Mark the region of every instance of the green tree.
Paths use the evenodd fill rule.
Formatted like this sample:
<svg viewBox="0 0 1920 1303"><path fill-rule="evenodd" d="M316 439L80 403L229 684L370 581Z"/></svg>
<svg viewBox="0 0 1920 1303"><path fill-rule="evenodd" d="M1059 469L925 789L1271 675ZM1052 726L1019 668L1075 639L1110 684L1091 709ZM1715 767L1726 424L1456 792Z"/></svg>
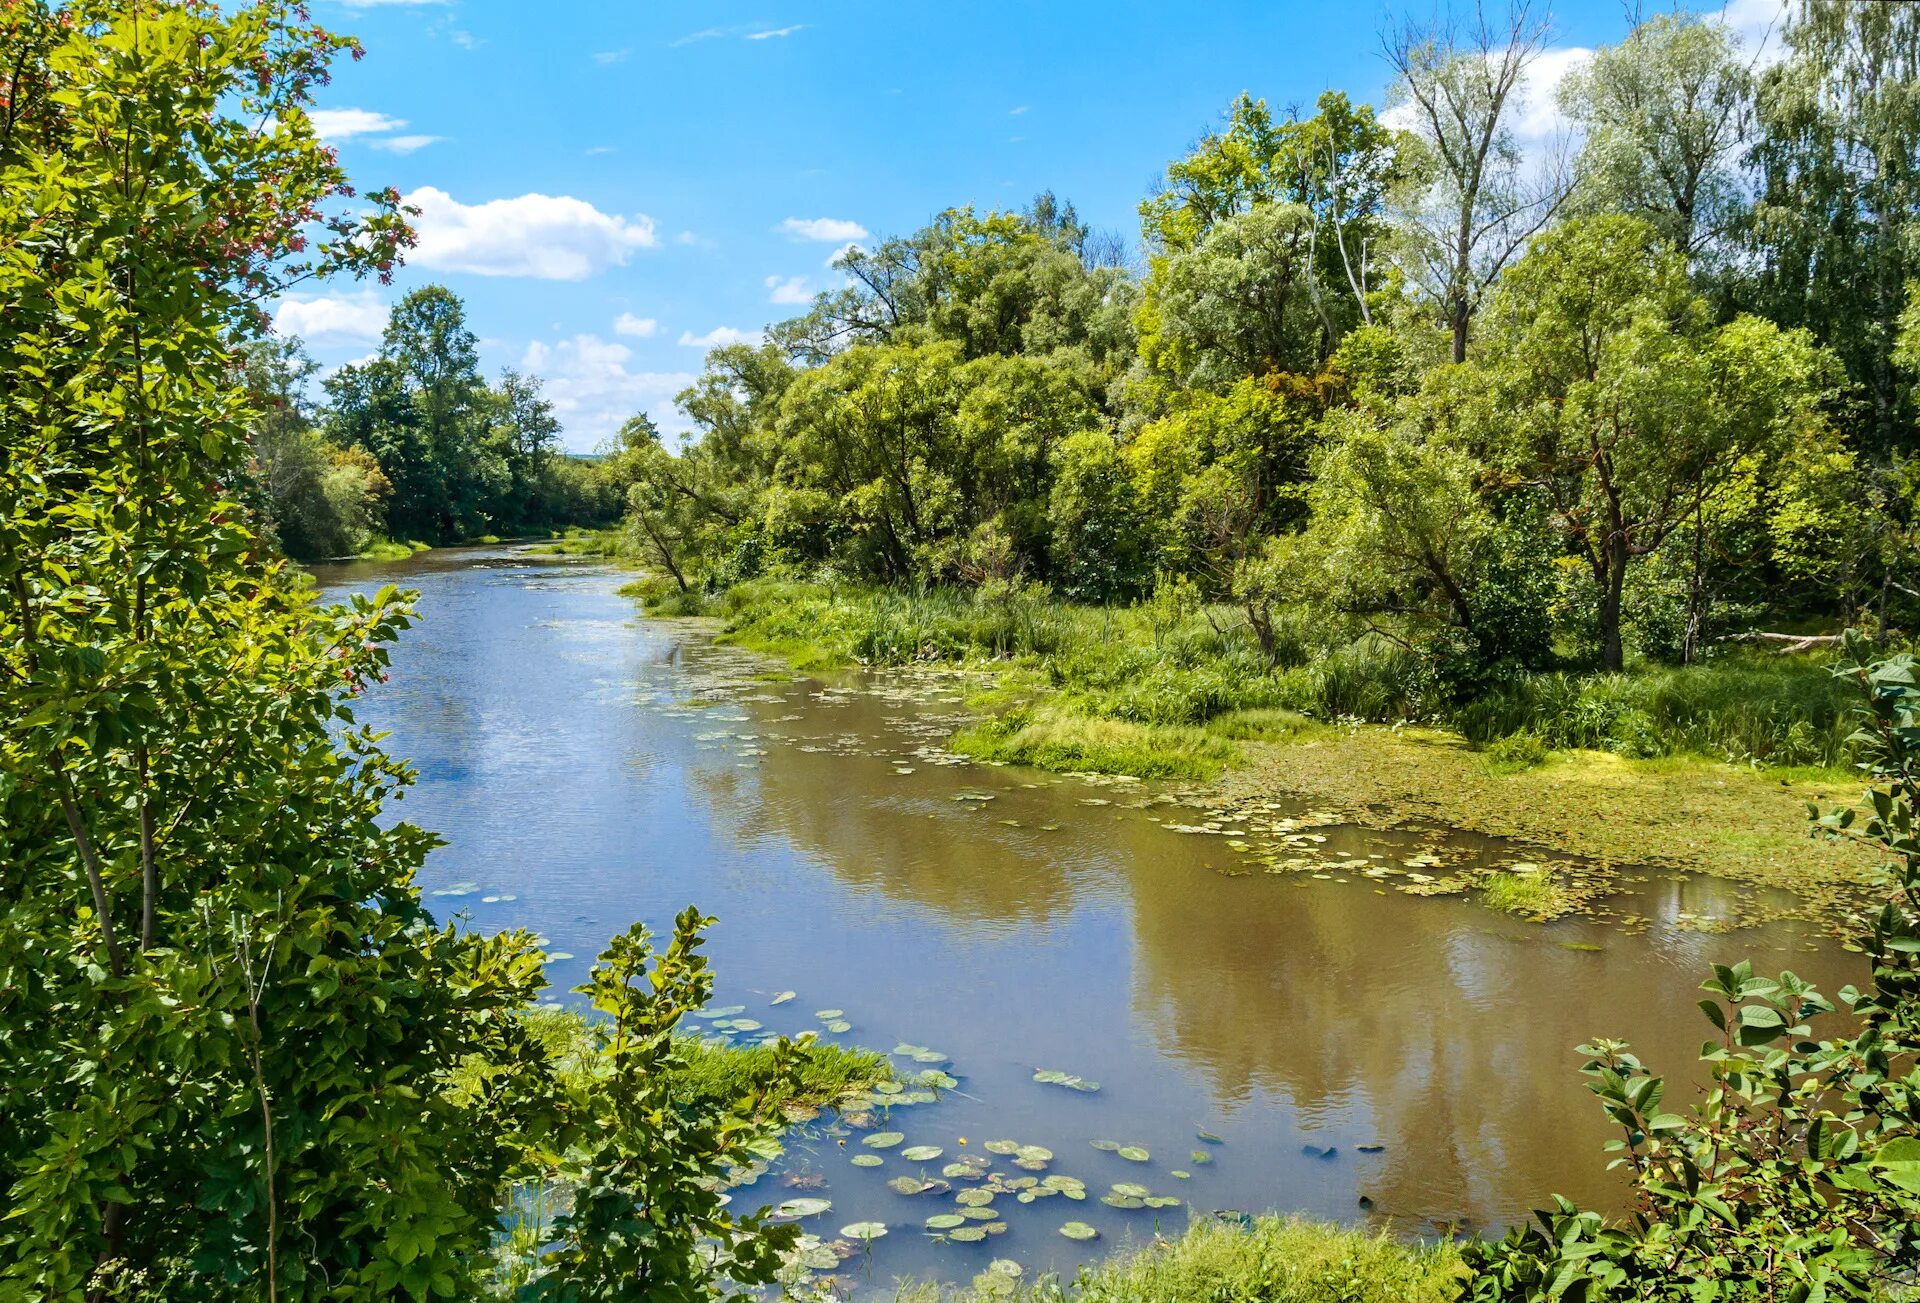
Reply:
<svg viewBox="0 0 1920 1303"><path fill-rule="evenodd" d="M1396 259L1406 281L1428 300L1451 335L1453 362L1465 361L1471 323L1497 277L1556 213L1567 193L1566 179L1556 167L1528 167L1512 127L1518 97L1548 38L1546 22L1533 18L1530 0L1513 0L1504 27L1491 22L1483 8L1462 40L1452 31L1406 25L1388 36L1385 49L1396 75L1390 99L1412 117L1410 180L1398 191Z"/></svg>
<svg viewBox="0 0 1920 1303"><path fill-rule="evenodd" d="M1641 216L1653 224L1663 240L1695 265L1722 246L1744 214L1739 159L1751 118L1753 79L1732 32L1723 24L1692 15L1661 14L1638 25L1621 44L1603 48L1563 80L1557 93L1563 110L1586 130L1579 170L1582 207Z"/></svg>
<svg viewBox="0 0 1920 1303"><path fill-rule="evenodd" d="M1498 417L1489 445L1512 472L1538 489L1567 544L1589 567L1597 592L1602 666L1622 668L1621 597L1629 568L1705 507L1748 457L1773 458L1793 432L1816 419L1823 356L1805 336L1748 316L1714 328L1704 301L1690 290L1681 256L1661 246L1649 224L1630 217L1604 216L1572 221L1541 237L1504 278L1491 312L1488 376Z"/></svg>
<svg viewBox="0 0 1920 1303"><path fill-rule="evenodd" d="M1913 378L1896 366L1893 355L1910 279L1920 270L1920 7L1898 4L1860 4L1839 0L1801 0L1783 34L1789 57L1762 74L1758 95L1760 135L1749 156L1759 178L1751 231L1759 272L1747 294L1752 308L1785 326L1804 326L1839 356L1865 404L1872 447L1879 452L1915 447Z"/></svg>
<svg viewBox="0 0 1920 1303"><path fill-rule="evenodd" d="M245 351L245 380L258 415L251 424L246 496L262 535L273 539L288 556L305 562L341 556L360 551L384 523L384 501L391 488L377 462L360 448L341 448L327 441L315 425L304 389L318 367L305 355L298 340L269 337L250 344Z"/></svg>

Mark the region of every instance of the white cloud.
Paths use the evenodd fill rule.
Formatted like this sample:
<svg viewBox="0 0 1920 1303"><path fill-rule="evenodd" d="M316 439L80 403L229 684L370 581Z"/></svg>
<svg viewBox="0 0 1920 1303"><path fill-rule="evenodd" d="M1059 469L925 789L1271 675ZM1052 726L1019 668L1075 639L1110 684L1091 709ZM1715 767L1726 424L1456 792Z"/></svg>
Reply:
<svg viewBox="0 0 1920 1303"><path fill-rule="evenodd" d="M855 241L849 241L837 248L828 257L822 265L828 268L832 269L838 261L850 253L861 249L861 245Z"/></svg>
<svg viewBox="0 0 1920 1303"><path fill-rule="evenodd" d="M616 64L626 61L630 54L630 50L623 48L622 49L596 52L591 57L595 63L604 66Z"/></svg>
<svg viewBox="0 0 1920 1303"><path fill-rule="evenodd" d="M628 312L623 312L614 320L613 327L616 334L649 339L658 333L659 323L655 318L642 318Z"/></svg>
<svg viewBox="0 0 1920 1303"><path fill-rule="evenodd" d="M699 30L679 38L669 43L669 48L677 48L698 42L724 37L730 34L732 29L716 27Z"/></svg>
<svg viewBox="0 0 1920 1303"><path fill-rule="evenodd" d="M469 51L474 50L485 44L485 41L462 29L456 29L450 33L449 38L454 44Z"/></svg>
<svg viewBox="0 0 1920 1303"><path fill-rule="evenodd" d="M407 260L418 267L495 276L520 276L559 280L578 280L607 267L625 264L634 250L652 248L657 242L653 218L603 213L586 201L569 196L551 196L534 193L467 206L435 187L423 187L404 196L404 202L421 210L414 222L419 241Z"/></svg>
<svg viewBox="0 0 1920 1303"><path fill-rule="evenodd" d="M317 137L325 141L344 141L358 136L393 132L405 127L406 121L373 111L359 108L313 109L307 112Z"/></svg>
<svg viewBox="0 0 1920 1303"><path fill-rule="evenodd" d="M280 300L274 315L274 327L279 334L297 336L310 343L370 342L380 340L389 310L373 291L363 290L350 294L315 296L291 296Z"/></svg>
<svg viewBox="0 0 1920 1303"><path fill-rule="evenodd" d="M806 24L796 24L780 28L756 31L745 34L744 39L756 41L778 38L784 38L805 28Z"/></svg>
<svg viewBox="0 0 1920 1303"><path fill-rule="evenodd" d="M633 352L623 344L580 333L551 345L535 340L528 345L520 364L522 370L546 380L546 393L565 430L564 444L573 451L587 451L614 435L625 420L639 412L646 411L664 431L679 433L691 425L673 404L673 396L696 381L696 374L683 371L661 372L629 370Z"/></svg>
<svg viewBox="0 0 1920 1303"><path fill-rule="evenodd" d="M408 155L445 138L439 136L420 134L409 134L378 138L369 142L372 148L401 155Z"/></svg>
<svg viewBox="0 0 1920 1303"><path fill-rule="evenodd" d="M1768 67L1780 61L1785 54L1782 30L1789 18L1787 0L1727 0L1718 16L1734 33L1758 67Z"/></svg>
<svg viewBox="0 0 1920 1303"><path fill-rule="evenodd" d="M1558 107L1558 89L1567 74L1591 61L1594 51L1584 47L1562 47L1543 50L1529 68L1519 96L1513 129L1522 142L1547 140L1566 130L1570 126Z"/></svg>
<svg viewBox="0 0 1920 1303"><path fill-rule="evenodd" d="M726 326L720 326L698 336L684 330L677 341L680 346L709 349L736 344L757 344L760 339L759 332L749 332Z"/></svg>
<svg viewBox="0 0 1920 1303"><path fill-rule="evenodd" d="M602 145L590 147L584 151L585 156L598 156L617 152L615 147Z"/></svg>
<svg viewBox="0 0 1920 1303"><path fill-rule="evenodd" d="M805 304L811 302L812 295L803 276L783 277L771 274L764 282L769 291L769 302L784 305Z"/></svg>
<svg viewBox="0 0 1920 1303"><path fill-rule="evenodd" d="M778 229L797 238L827 242L842 242L867 238L869 233L866 228L857 222L845 219L823 218L806 219L790 217L783 221Z"/></svg>
<svg viewBox="0 0 1920 1303"><path fill-rule="evenodd" d="M1029 111L1029 106L1025 105L1020 105L1009 110L1009 116L1017 116L1025 114Z"/></svg>

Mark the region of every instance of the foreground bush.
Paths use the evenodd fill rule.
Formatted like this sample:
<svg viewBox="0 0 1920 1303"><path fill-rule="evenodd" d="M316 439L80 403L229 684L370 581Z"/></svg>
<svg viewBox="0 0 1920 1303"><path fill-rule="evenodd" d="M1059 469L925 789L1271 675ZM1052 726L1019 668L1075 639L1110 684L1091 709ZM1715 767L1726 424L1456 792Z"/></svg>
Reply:
<svg viewBox="0 0 1920 1303"><path fill-rule="evenodd" d="M1635 1190L1634 1213L1618 1225L1563 1199L1497 1244L1468 1245L1475 1300L1764 1300L1880 1299L1912 1286L1920 1261L1920 862L1920 692L1910 656L1867 664L1856 638L1838 674L1866 693L1869 711L1859 741L1874 781L1867 818L1849 809L1819 819L1826 835L1861 837L1884 850L1889 898L1858 941L1873 969L1869 988L1839 991L1847 1034L1816 1040L1809 1020L1834 1013L1836 1005L1789 971L1773 979L1755 975L1749 964L1716 967L1700 1006L1716 1033L1703 1052L1712 1084L1704 1101L1684 1114L1663 1109L1665 1085L1619 1042L1600 1040L1584 1048L1591 1087L1624 1136L1609 1146Z"/></svg>

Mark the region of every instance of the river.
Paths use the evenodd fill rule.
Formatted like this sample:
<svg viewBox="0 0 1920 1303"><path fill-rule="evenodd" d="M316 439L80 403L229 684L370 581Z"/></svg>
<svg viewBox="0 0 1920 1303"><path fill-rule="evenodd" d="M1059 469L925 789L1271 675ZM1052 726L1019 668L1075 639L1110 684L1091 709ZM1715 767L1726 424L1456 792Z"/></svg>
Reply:
<svg viewBox="0 0 1920 1303"><path fill-rule="evenodd" d="M1610 1209L1622 1200L1599 1149L1610 1133L1580 1081L1575 1046L1596 1035L1626 1038L1657 1069L1688 1077L1707 1026L1693 1006L1706 965L1751 956L1762 970L1791 966L1829 993L1864 976L1856 959L1786 923L1716 935L1688 925L1728 903L1715 882L1649 876L1622 907L1648 921L1635 933L1589 919L1539 925L1495 914L1466 898L1407 896L1359 873L1248 874L1226 835L1176 831L1205 821L1143 784L1117 784L953 762L938 746L959 719L964 680L928 673L786 680L766 659L714 644L707 623L646 619L615 591L625 576L598 564L485 547L318 571L328 593L392 583L419 590L420 619L359 711L420 774L398 812L447 838L422 875L431 906L484 929L527 925L548 938L556 999L580 981L603 939L639 918L660 932L689 903L719 918L709 937L719 1005L743 1005L749 1035L810 1030L881 1050L919 1046L959 1085L883 1120L905 1144L871 1151L857 1129L817 1127L792 1137L787 1159L735 1198L748 1206L804 1195L833 1201L809 1231L880 1221L891 1231L842 1270L873 1284L910 1274L963 1281L997 1257L1058 1271L1214 1210L1277 1210L1422 1233L1510 1224L1555 1192ZM938 1242L920 1229L927 1216L955 1212L950 1195L896 1195L886 1180L926 1172L1003 1139L1053 1152L1044 1172L1083 1179L1092 1198L998 1199L1008 1230L981 1243ZM1437 838L1339 825L1315 833L1351 864L1398 862ZM1097 1202L1113 1183L1135 1183L1180 1205L1126 1210ZM1034 1081L1038 1069L1099 1083L1097 1092ZM1056 1233L1071 1219L1097 1227L1100 1239L1077 1243ZM910 1164L903 1148L942 1148L940 1159ZM1695 1095L1676 1081L1669 1108Z"/></svg>

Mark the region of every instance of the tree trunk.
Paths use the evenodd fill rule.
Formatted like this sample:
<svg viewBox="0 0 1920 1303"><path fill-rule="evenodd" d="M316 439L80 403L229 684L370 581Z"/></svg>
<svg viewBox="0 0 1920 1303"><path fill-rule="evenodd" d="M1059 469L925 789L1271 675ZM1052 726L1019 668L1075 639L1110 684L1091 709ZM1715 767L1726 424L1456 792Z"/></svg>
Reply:
<svg viewBox="0 0 1920 1303"><path fill-rule="evenodd" d="M1469 319L1468 307L1464 300L1454 302L1451 309L1452 361L1457 364L1463 363L1466 359Z"/></svg>
<svg viewBox="0 0 1920 1303"><path fill-rule="evenodd" d="M1600 616L1602 643L1602 670L1617 672L1624 669L1624 655L1621 628L1622 597L1628 553L1624 536L1617 533L1608 543L1608 572L1605 578Z"/></svg>

